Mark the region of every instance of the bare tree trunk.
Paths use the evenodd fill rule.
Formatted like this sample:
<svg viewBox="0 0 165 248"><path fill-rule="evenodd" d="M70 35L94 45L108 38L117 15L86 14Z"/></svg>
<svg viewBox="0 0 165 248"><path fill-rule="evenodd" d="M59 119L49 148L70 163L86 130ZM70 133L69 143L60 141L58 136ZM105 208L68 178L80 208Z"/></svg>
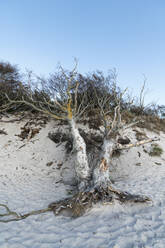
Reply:
<svg viewBox="0 0 165 248"><path fill-rule="evenodd" d="M109 167L111 163L113 150L114 150L115 142L115 140L111 139L110 140L105 138L104 142L103 143L101 157L101 163L100 160L98 164L96 167L93 172L93 179L94 187L106 187L110 185L111 184L109 171Z"/></svg>
<svg viewBox="0 0 165 248"><path fill-rule="evenodd" d="M73 148L76 154L75 165L75 170L77 177L79 190L83 190L88 186L90 179L91 175L89 167L87 154L86 151L86 145L84 140L81 136L77 127L76 126L75 120L72 118L69 122L70 128L71 126L71 131L73 139Z"/></svg>

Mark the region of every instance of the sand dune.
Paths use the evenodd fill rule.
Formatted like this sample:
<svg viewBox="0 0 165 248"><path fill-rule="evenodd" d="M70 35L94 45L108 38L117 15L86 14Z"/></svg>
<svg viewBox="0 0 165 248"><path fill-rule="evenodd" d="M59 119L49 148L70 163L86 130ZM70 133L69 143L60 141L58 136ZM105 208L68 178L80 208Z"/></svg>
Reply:
<svg viewBox="0 0 165 248"><path fill-rule="evenodd" d="M151 144L147 144L142 147L134 148L128 151L124 151L121 156L114 159L111 169L111 176L117 188L134 193L148 195L153 201L147 204L134 204L136 203L122 204L116 202L108 206L97 205L83 216L74 220L65 216L55 216L52 212L30 217L24 220L16 222L4 223L0 223L0 248L7 248L85 248L165 248L165 152L159 157L151 157L148 153ZM55 128L55 123L51 121L44 127L31 139L22 141L20 137L14 136L21 133L21 127L27 122L24 120L19 122L8 123L0 122L0 130L5 130L6 134L0 134L0 203L8 205L10 209L18 213L23 214L29 211L35 210L47 207L53 201L67 197L71 186L63 183L63 181L71 180L74 176L74 172L71 168L72 160L65 155L65 150L63 145L57 147L48 137L48 132ZM157 143L165 150L165 134L161 133L160 139ZM130 129L128 134L131 139L135 141L135 132ZM145 131L148 137L153 137L157 134ZM0 213L4 213L4 209L0 207Z"/></svg>

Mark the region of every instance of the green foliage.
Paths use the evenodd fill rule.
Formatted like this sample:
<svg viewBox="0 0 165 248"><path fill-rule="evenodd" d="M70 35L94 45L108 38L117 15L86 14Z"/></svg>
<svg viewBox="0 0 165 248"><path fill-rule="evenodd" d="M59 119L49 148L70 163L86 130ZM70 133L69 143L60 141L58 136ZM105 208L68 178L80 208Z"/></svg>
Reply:
<svg viewBox="0 0 165 248"><path fill-rule="evenodd" d="M161 156L163 153L163 149L157 144L152 144L151 146L151 150L149 154L151 156Z"/></svg>

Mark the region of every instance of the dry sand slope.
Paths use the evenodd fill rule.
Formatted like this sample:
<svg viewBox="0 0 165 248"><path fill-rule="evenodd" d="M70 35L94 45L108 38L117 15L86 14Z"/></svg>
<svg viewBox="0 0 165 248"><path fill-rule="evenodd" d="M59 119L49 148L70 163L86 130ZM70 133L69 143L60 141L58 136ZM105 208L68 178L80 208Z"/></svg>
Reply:
<svg viewBox="0 0 165 248"><path fill-rule="evenodd" d="M118 158L114 160L111 170L111 175L116 187L134 193L144 194L152 198L153 202L147 205L131 204L122 205L116 202L112 205L108 206L97 205L90 211L83 216L77 219L72 219L62 216L55 217L52 212L30 217L22 221L6 223L0 223L0 248L7 248L85 248L165 248L165 153L160 157L151 157L143 150L147 151L150 145L148 144L143 147L135 148L125 152ZM70 167L72 161L65 156L64 146L57 147L47 136L49 131L52 130L55 124L50 121L33 139L22 141L16 134L20 134L20 128L25 124L25 120L21 122L7 123L0 122L0 130L5 129L8 135L0 134L0 203L8 205L12 210L22 214L30 211L46 207L49 203L62 198L68 196L68 191L71 187L63 184L63 176L66 182L73 173ZM159 143L165 152L165 134L161 133ZM130 130L130 136L134 139L135 133ZM148 133L149 136L155 136L155 134ZM5 210L0 208L0 214Z"/></svg>

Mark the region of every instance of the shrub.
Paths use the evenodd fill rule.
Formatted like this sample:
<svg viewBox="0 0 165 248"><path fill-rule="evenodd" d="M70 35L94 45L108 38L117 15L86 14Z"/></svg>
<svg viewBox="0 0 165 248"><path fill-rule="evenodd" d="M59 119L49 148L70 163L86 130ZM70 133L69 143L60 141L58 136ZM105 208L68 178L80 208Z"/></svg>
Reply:
<svg viewBox="0 0 165 248"><path fill-rule="evenodd" d="M163 152L163 149L157 144L152 144L151 147L151 151L149 153L150 156L161 156Z"/></svg>

